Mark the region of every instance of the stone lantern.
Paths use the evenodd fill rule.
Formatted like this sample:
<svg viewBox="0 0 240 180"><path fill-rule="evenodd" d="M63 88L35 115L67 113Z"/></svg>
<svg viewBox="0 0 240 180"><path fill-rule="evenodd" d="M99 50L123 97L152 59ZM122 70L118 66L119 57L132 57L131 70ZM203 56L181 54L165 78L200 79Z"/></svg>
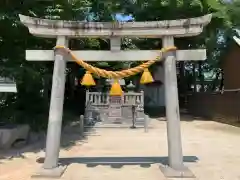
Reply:
<svg viewBox="0 0 240 180"><path fill-rule="evenodd" d="M135 87L136 87L132 82L132 81L129 82L131 83L126 86L128 92L134 92Z"/></svg>
<svg viewBox="0 0 240 180"><path fill-rule="evenodd" d="M129 128L136 128L135 124L136 118L136 100L134 94L135 85L131 82L133 81L130 81L130 84L127 85L126 88L129 94L128 95L127 100L129 105L131 105L132 115L132 126Z"/></svg>

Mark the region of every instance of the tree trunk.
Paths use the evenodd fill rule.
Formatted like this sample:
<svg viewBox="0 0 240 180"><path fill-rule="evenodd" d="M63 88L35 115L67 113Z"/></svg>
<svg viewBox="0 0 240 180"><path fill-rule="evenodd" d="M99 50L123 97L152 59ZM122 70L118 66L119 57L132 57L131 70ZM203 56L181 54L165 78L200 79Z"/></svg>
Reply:
<svg viewBox="0 0 240 180"><path fill-rule="evenodd" d="M222 76L220 86L220 91L222 91L224 87L224 73L222 69L221 70L221 78Z"/></svg>
<svg viewBox="0 0 240 180"><path fill-rule="evenodd" d="M212 91L215 91L218 83L218 81L221 71L218 71L215 78L213 82Z"/></svg>
<svg viewBox="0 0 240 180"><path fill-rule="evenodd" d="M199 76L201 88L200 87L200 92L204 92L204 77L202 69L202 62L201 61L198 63L199 67Z"/></svg>
<svg viewBox="0 0 240 180"><path fill-rule="evenodd" d="M187 91L187 85L185 77L185 63L183 62L178 62L179 64L179 69L178 67L179 72L178 79L178 88L179 98L179 102L180 106L183 106L185 102L185 98Z"/></svg>
<svg viewBox="0 0 240 180"><path fill-rule="evenodd" d="M193 65L192 73L193 75L193 83L194 89L194 93L197 92L197 85L196 72L196 64L194 61L192 65Z"/></svg>

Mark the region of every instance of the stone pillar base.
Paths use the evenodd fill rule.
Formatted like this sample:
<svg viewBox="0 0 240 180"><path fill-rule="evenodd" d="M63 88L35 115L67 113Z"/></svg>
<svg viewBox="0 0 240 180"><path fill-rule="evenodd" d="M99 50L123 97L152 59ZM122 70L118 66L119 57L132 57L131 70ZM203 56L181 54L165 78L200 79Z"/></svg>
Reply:
<svg viewBox="0 0 240 180"><path fill-rule="evenodd" d="M46 169L42 168L38 170L35 174L32 175L32 178L60 178L64 172L66 170L67 166L63 166L61 165L57 167L52 169Z"/></svg>
<svg viewBox="0 0 240 180"><path fill-rule="evenodd" d="M160 170L161 170L165 177L170 178L195 178L194 174L186 167L184 166L180 169L174 169L168 166L160 166Z"/></svg>

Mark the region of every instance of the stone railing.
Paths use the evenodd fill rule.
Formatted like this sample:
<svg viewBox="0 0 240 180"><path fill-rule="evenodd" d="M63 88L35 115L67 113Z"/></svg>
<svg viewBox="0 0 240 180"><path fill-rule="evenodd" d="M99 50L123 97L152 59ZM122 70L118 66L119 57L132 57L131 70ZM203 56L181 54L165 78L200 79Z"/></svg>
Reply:
<svg viewBox="0 0 240 180"><path fill-rule="evenodd" d="M88 102L91 102L91 105L96 106L108 106L110 102L109 99L109 95L108 93L96 92L91 92L87 91L86 94L86 106ZM129 106L139 104L144 105L144 92L142 91L140 92L125 92L122 97L121 105L124 106Z"/></svg>
<svg viewBox="0 0 240 180"><path fill-rule="evenodd" d="M137 104L144 105L144 92L142 91L140 92L130 92L124 93L123 98L123 106L135 105Z"/></svg>
<svg viewBox="0 0 240 180"><path fill-rule="evenodd" d="M91 92L87 91L86 94L86 106L87 104L87 103L91 102L91 105L95 106L108 105L109 103L109 98L108 93L96 92Z"/></svg>

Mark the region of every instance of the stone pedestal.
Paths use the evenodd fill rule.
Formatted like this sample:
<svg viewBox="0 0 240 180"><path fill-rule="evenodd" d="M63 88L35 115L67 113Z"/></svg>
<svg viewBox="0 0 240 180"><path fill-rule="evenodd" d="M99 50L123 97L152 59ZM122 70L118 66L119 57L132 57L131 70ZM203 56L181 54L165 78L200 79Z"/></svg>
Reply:
<svg viewBox="0 0 240 180"><path fill-rule="evenodd" d="M39 169L36 173L32 175L32 178L60 178L65 171L67 167L68 166L62 166L60 165L55 168L47 169L43 168Z"/></svg>
<svg viewBox="0 0 240 180"><path fill-rule="evenodd" d="M160 166L160 170L161 170L165 177L170 178L195 178L194 174L186 167L184 166L179 169L174 169L168 166Z"/></svg>

